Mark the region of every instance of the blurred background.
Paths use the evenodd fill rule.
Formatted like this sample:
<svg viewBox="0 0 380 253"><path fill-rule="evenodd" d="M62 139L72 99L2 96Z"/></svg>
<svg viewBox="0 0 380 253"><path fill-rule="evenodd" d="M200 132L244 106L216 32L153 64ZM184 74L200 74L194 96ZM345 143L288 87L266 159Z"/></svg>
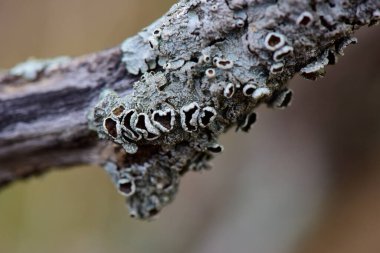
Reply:
<svg viewBox="0 0 380 253"><path fill-rule="evenodd" d="M335 253L380 252L380 27L363 28L358 34L359 44L348 48L336 66L329 67L325 78L312 82L297 77L289 83L296 94L292 106L286 110L273 110L262 107L258 109L259 119L249 134L229 132L220 140L226 151L213 161L214 167L211 171L187 174L184 178L177 199L161 213L159 219L151 222L136 221L129 217L123 199L114 189L107 175L99 167L79 167L68 170L55 171L41 177L17 183L0 192L0 253L19 253L64 252L77 253L98 252L129 253L161 252L202 253L241 252L260 253ZM0 0L0 68L8 68L32 56L40 58L62 55L77 56L115 46L165 13L175 0Z"/></svg>

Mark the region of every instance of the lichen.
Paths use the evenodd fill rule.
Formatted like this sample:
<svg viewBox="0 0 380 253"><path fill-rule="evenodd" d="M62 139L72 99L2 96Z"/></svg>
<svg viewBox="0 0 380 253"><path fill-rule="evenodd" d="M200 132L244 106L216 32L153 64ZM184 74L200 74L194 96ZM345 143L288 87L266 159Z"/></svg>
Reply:
<svg viewBox="0 0 380 253"><path fill-rule="evenodd" d="M10 75L17 76L29 81L33 81L37 79L38 75L42 74L42 72L47 71L51 71L58 68L62 65L68 62L69 62L70 58L66 56L60 56L62 57L58 57L50 59L38 59L32 58L24 62L17 65L10 70Z"/></svg>
<svg viewBox="0 0 380 253"><path fill-rule="evenodd" d="M121 97L111 90L104 91L98 104L94 107L89 116L90 128L96 131L100 138L110 139L121 147L118 158L107 165L107 170L112 176L118 189L127 197L131 215L145 219L155 215L173 199L178 187L180 176L191 170L197 171L208 168L207 161L212 157L210 153L219 153L224 149L218 142L218 136L235 124L238 130L248 132L257 117L254 109L263 103L276 108L284 108L290 104L292 92L286 88L286 82L298 72L308 78L315 78L323 75L326 64L336 62L336 58L351 41L346 39L357 26L357 21L368 24L380 18L378 12L363 12L361 2L346 7L342 1L336 1L334 9L326 2L290 1L218 0L211 1L197 0L188 0L179 2L161 19L121 45L122 61L129 73L141 77L133 86L133 92ZM149 159L142 161L138 160L140 148L145 152L153 150ZM368 0L367 4L379 9L380 3L374 0Z"/></svg>

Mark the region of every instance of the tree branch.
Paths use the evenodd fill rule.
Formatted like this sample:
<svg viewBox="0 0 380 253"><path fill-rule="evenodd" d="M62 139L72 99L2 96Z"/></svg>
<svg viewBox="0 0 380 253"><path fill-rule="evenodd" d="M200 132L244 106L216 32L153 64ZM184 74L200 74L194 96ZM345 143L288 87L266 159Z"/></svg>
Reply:
<svg viewBox="0 0 380 253"><path fill-rule="evenodd" d="M373 0L351 3L347 1L282 1L218 0L211 1L185 0L175 5L165 16L120 46L103 52L71 60L64 58L46 61L33 61L16 67L0 77L0 186L26 176L42 173L53 166L66 166L81 163L105 164L121 194L127 195L131 214L140 218L151 217L172 200L177 190L180 176L187 171L207 168L207 160L223 149L217 142L218 136L235 124L239 130L248 131L255 118L254 108L263 103L273 107L286 107L293 93L286 87L286 82L298 72L311 80L323 75L325 65L335 63L347 45L357 41L349 36L359 27L376 23L380 17L380 2ZM112 140L117 146L98 141L95 132L99 137Z"/></svg>
<svg viewBox="0 0 380 253"><path fill-rule="evenodd" d="M105 143L99 143L94 133L87 128L87 120L88 108L95 104L102 88L111 87L115 89L128 90L137 77L128 74L120 61L121 52L119 48L114 48L103 52L78 58L55 67L38 72L38 77L28 80L20 75L15 76L9 73L0 77L0 186L19 178L23 178L29 175L38 174L53 167L59 167L84 163L100 164L102 160L99 154Z"/></svg>

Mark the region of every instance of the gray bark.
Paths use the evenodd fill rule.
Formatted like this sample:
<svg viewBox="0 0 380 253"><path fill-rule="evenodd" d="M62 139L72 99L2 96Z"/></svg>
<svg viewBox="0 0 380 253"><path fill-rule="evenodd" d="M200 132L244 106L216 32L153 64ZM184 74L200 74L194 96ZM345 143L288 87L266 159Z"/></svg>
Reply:
<svg viewBox="0 0 380 253"><path fill-rule="evenodd" d="M59 167L82 163L104 164L108 160L106 168L113 178L120 191L127 195L132 215L142 218L150 217L172 200L177 190L180 176L187 171L207 168L207 160L221 148L217 143L218 136L235 124L242 131L249 131L249 124L255 120L254 108L263 103L273 107L286 107L291 97L291 91L286 88L286 82L298 73L311 80L324 75L325 65L335 63L347 45L356 42L351 36L359 27L376 23L380 17L380 3L374 0L350 2L346 1L276 1L223 0L207 1L191 0L179 2L162 18L134 37L125 41L121 46L96 54L67 61L58 60L31 64L34 71L27 71L25 65L14 69L0 77L0 186L24 177L41 173L52 167ZM125 138L125 128L118 122L114 128L104 128L105 119L115 122L117 117L111 112L118 105L148 116L157 111L173 110L176 116L172 128L168 133L149 120L144 123L145 131L133 124L131 130L144 137L137 139ZM202 124L207 109L216 114L208 124ZM98 141L95 130L101 138L111 139L117 144L115 148L108 142ZM116 93L108 91L99 102L99 94L106 89L113 89ZM128 183L128 189L120 189ZM90 130L87 121L89 115Z"/></svg>
<svg viewBox="0 0 380 253"><path fill-rule="evenodd" d="M121 52L119 48L114 48L103 52L78 58L58 66L54 69L41 70L36 78L28 79L21 75L13 75L9 72L0 76L0 186L21 178L41 173L53 167L63 167L85 163L101 164L102 160L101 152L105 145L97 141L96 135L87 128L87 116L89 107L95 103L102 88L107 87L124 90L131 88L131 83L135 81L136 77L129 75L120 63Z"/></svg>

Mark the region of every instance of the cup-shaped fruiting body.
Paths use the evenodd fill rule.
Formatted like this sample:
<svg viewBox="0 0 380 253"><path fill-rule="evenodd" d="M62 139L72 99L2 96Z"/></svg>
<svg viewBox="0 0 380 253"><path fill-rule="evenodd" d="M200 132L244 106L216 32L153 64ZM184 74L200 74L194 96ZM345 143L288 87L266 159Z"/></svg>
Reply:
<svg viewBox="0 0 380 253"><path fill-rule="evenodd" d="M372 15L374 19L379 20L380 20L380 10L375 10Z"/></svg>
<svg viewBox="0 0 380 253"><path fill-rule="evenodd" d="M138 216L137 211L135 210L131 210L130 208L129 213L130 217L133 218L137 218Z"/></svg>
<svg viewBox="0 0 380 253"><path fill-rule="evenodd" d="M223 152L224 148L222 145L216 143L212 145L207 147L207 150L210 152L215 153L219 153Z"/></svg>
<svg viewBox="0 0 380 253"><path fill-rule="evenodd" d="M323 69L328 63L328 60L327 57L325 61L322 61L318 60L311 63L304 67L300 70L301 74L309 74L315 72L317 72Z"/></svg>
<svg viewBox="0 0 380 253"><path fill-rule="evenodd" d="M153 36L157 38L160 38L162 33L162 30L158 28L153 31Z"/></svg>
<svg viewBox="0 0 380 253"><path fill-rule="evenodd" d="M119 105L115 107L112 110L113 117L114 116L118 118L121 118L122 117L125 110L125 107L123 105Z"/></svg>
<svg viewBox="0 0 380 253"><path fill-rule="evenodd" d="M137 190L135 195L128 198L127 202L128 208L130 212L130 215L135 218L151 220L155 219L158 215L161 209L163 204L162 201L162 197L161 199L156 195L154 193L148 196L145 196L145 192L143 195L139 190Z"/></svg>
<svg viewBox="0 0 380 253"><path fill-rule="evenodd" d="M223 95L227 98L231 98L234 95L235 91L235 87L233 83L228 83L225 87L223 91Z"/></svg>
<svg viewBox="0 0 380 253"><path fill-rule="evenodd" d="M246 96L252 96L252 95L254 92L256 88L257 87L253 84L249 83L250 84L246 84L243 88L243 94Z"/></svg>
<svg viewBox="0 0 380 253"><path fill-rule="evenodd" d="M217 59L216 64L215 64L217 68L225 70L230 69L232 68L234 64L233 61L225 59Z"/></svg>
<svg viewBox="0 0 380 253"><path fill-rule="evenodd" d="M124 113L124 116L122 120L122 134L125 139L128 139L136 141L140 140L143 137L135 130L134 123L137 118L138 114L137 113L134 109L130 109Z"/></svg>
<svg viewBox="0 0 380 253"><path fill-rule="evenodd" d="M212 60L213 65L217 66L216 65L216 63L222 58L216 57L215 56Z"/></svg>
<svg viewBox="0 0 380 253"><path fill-rule="evenodd" d="M338 61L338 56L339 56L335 51L335 50L331 48L329 49L328 50L328 63L329 65L333 65L337 63Z"/></svg>
<svg viewBox="0 0 380 253"><path fill-rule="evenodd" d="M210 63L211 61L211 56L209 54L203 53L201 58L204 63Z"/></svg>
<svg viewBox="0 0 380 253"><path fill-rule="evenodd" d="M375 10L372 14L372 19L369 25L370 26L374 25L378 25L380 21L380 10Z"/></svg>
<svg viewBox="0 0 380 253"><path fill-rule="evenodd" d="M209 79L214 78L216 74L215 69L211 68L210 68L208 69L207 69L205 73L206 75Z"/></svg>
<svg viewBox="0 0 380 253"><path fill-rule="evenodd" d="M311 25L314 19L312 14L310 12L306 11L305 11L299 15L296 22L297 22L297 24L301 26L305 26L306 27Z"/></svg>
<svg viewBox="0 0 380 253"><path fill-rule="evenodd" d="M245 24L245 21L242 19L240 18L236 20L235 26L238 28L243 28Z"/></svg>
<svg viewBox="0 0 380 253"><path fill-rule="evenodd" d="M352 44L356 44L358 42L357 38L353 37L347 37L343 39L337 44L336 48L336 52L341 56L345 55L344 54L344 50L348 45Z"/></svg>
<svg viewBox="0 0 380 253"><path fill-rule="evenodd" d="M279 33L273 32L271 32L266 35L264 42L266 48L271 51L275 51L275 50L279 49L285 45L285 36Z"/></svg>
<svg viewBox="0 0 380 253"><path fill-rule="evenodd" d="M256 122L257 118L257 114L253 112L247 115L246 116L243 122L239 127L242 131L247 132L249 131L253 123L254 124Z"/></svg>
<svg viewBox="0 0 380 253"><path fill-rule="evenodd" d="M129 179L123 178L122 178L118 180L117 185L118 191L123 195L127 197L128 197L134 194L136 189L136 187L134 181Z"/></svg>
<svg viewBox="0 0 380 253"><path fill-rule="evenodd" d="M252 97L256 100L258 100L265 97L269 96L271 93L269 89L265 87L261 87L256 89L255 90L252 95Z"/></svg>
<svg viewBox="0 0 380 253"><path fill-rule="evenodd" d="M149 140L153 140L157 139L160 135L160 133L157 128L154 127L146 113L139 113L137 116L136 120L135 118L134 126L135 130L143 135L144 139Z"/></svg>
<svg viewBox="0 0 380 253"><path fill-rule="evenodd" d="M159 43L156 37L150 37L148 41L150 46L152 49L156 49L157 48Z"/></svg>
<svg viewBox="0 0 380 253"><path fill-rule="evenodd" d="M153 221L151 220L155 220L159 218L159 214L160 210L155 208L150 208L152 209L148 209L148 216L149 214L148 220Z"/></svg>
<svg viewBox="0 0 380 253"><path fill-rule="evenodd" d="M110 117L108 117L104 119L103 126L104 130L108 135L114 139L118 137L118 128L119 122L116 120Z"/></svg>
<svg viewBox="0 0 380 253"><path fill-rule="evenodd" d="M207 106L208 107L204 107L199 114L199 125L204 128L206 127L213 122L216 117L217 113L215 109L213 107Z"/></svg>
<svg viewBox="0 0 380 253"><path fill-rule="evenodd" d="M284 68L284 64L281 62L280 62L273 64L270 68L270 72L273 74L278 74L283 72Z"/></svg>
<svg viewBox="0 0 380 253"><path fill-rule="evenodd" d="M314 80L319 77L324 75L325 71L324 68L329 62L329 57L328 59L329 51L330 50L326 50L316 61L310 63L301 69L300 72L303 77L307 79Z"/></svg>
<svg viewBox="0 0 380 253"><path fill-rule="evenodd" d="M288 107L291 103L293 93L292 90L286 88L286 89L279 91L274 93L273 97L271 98L270 105L273 107L281 109Z"/></svg>
<svg viewBox="0 0 380 253"><path fill-rule="evenodd" d="M285 46L275 52L273 56L273 59L276 61L280 61L293 52L293 47L289 46Z"/></svg>
<svg viewBox="0 0 380 253"><path fill-rule="evenodd" d="M212 5L210 9L211 11L216 12L218 10L218 6L219 5L216 4Z"/></svg>
<svg viewBox="0 0 380 253"><path fill-rule="evenodd" d="M167 133L171 131L173 129L175 122L175 111L172 109L167 109L163 110L157 110L152 113L151 118L153 125L163 132Z"/></svg>
<svg viewBox="0 0 380 253"><path fill-rule="evenodd" d="M193 132L197 130L198 128L198 116L200 112L200 108L197 102L193 102L189 104L184 106L180 109L181 127L187 132Z"/></svg>

